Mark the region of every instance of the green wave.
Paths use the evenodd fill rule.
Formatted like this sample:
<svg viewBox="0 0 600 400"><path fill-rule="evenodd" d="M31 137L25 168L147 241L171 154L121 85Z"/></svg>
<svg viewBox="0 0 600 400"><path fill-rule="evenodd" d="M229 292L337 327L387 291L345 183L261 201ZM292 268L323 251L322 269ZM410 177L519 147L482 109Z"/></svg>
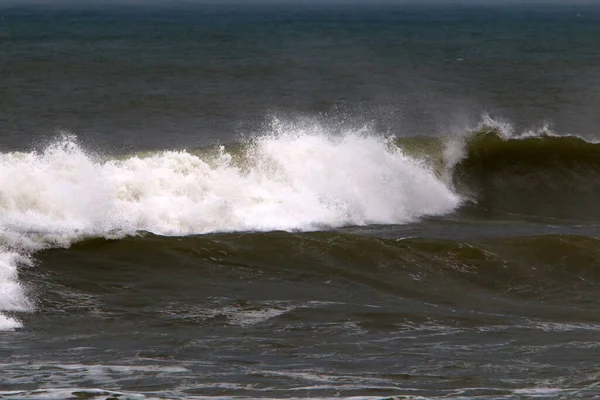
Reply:
<svg viewBox="0 0 600 400"><path fill-rule="evenodd" d="M116 240L93 239L80 243L67 250L50 250L39 256L46 269L51 267L45 258L62 261L54 264L61 270L57 275L76 276L78 289L88 290L89 284L103 291L104 280L123 274L139 274L140 280L168 273L174 269L188 268L216 285L229 286L233 280L241 284L246 281L280 281L302 285L322 285L327 281L346 286L356 286L358 291L370 290L394 296L408 297L430 302L450 303L492 298L529 300L558 305L568 302L583 305L600 305L600 239L573 235L546 235L489 239L473 241L460 241L418 238L398 240L336 232L291 233L272 232L208 235L176 238L147 235Z"/></svg>
<svg viewBox="0 0 600 400"><path fill-rule="evenodd" d="M469 137L464 147L465 155L452 169L452 181L459 192L475 200L479 209L492 213L504 212L537 215L549 215L557 217L570 217L577 216L600 217L600 209L596 206L600 200L600 144L588 142L579 137L542 135L533 137L504 139L499 132L491 130L481 130Z"/></svg>

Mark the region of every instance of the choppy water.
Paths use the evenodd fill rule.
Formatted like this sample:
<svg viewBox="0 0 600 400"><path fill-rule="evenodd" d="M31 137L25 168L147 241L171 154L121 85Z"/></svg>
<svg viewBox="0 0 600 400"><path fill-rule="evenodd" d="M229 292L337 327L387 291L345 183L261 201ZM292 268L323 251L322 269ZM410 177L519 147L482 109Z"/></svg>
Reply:
<svg viewBox="0 0 600 400"><path fill-rule="evenodd" d="M144 398L592 398L600 396L599 346L600 260L600 145L597 141L597 85L600 74L600 9L593 4L547 5L483 5L213 4L156 2L152 4L0 4L0 397L9 399Z"/></svg>

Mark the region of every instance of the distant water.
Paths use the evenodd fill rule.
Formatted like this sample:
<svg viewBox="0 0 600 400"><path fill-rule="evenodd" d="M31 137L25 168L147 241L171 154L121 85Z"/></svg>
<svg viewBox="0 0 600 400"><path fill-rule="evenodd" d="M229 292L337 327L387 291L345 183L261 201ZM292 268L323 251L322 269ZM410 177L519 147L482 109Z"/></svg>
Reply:
<svg viewBox="0 0 600 400"><path fill-rule="evenodd" d="M599 348L600 262L600 113L600 7L591 5L491 5L156 3L149 5L37 3L0 4L0 397L10 399L175 399L288 398L405 399L594 398L600 396Z"/></svg>

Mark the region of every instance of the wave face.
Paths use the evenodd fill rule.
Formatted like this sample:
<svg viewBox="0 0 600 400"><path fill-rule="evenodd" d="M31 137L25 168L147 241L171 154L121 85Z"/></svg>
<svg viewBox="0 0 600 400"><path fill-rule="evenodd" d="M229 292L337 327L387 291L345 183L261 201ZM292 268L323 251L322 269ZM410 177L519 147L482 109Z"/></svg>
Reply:
<svg viewBox="0 0 600 400"><path fill-rule="evenodd" d="M260 137L243 145L237 154L230 154L223 148L211 153L193 154L186 151L168 151L148 155L102 160L85 152L73 138L64 137L41 152L1 154L0 159L0 239L4 246L0 261L0 311L31 311L32 306L17 278L16 263L28 262L27 255L35 251L52 247L67 247L73 242L92 237L119 237L145 231L160 235L188 235L215 232L293 230L307 231L351 225L382 224L403 224L423 216L448 213L459 205L460 199L425 162L409 157L387 140L357 131L334 137L315 125L310 128L281 129L272 135ZM18 328L18 322L2 315L0 329Z"/></svg>
<svg viewBox="0 0 600 400"><path fill-rule="evenodd" d="M204 235L181 238L164 237L147 234L143 237L130 237L117 241L95 239L76 244L67 251L79 260L129 260L133 258L148 260L143 268L160 269L165 265L179 265L214 270L215 265L233 269L247 281L254 279L292 281L299 285L312 282L316 285L331 279L339 280L369 288L373 292L419 299L437 304L456 304L468 309L477 303L478 295L500 304L511 298L535 300L557 307L555 313L570 303L592 308L600 304L600 239L573 234L543 234L515 237L476 238L467 240L440 238L413 238L397 239L358 235L349 231L339 230L323 232L268 232L245 235L233 234ZM89 292L102 284L98 276L105 270L92 269L79 273L74 281L69 281L70 288ZM65 250L57 250L41 257L59 257L66 265L53 267L67 270L77 263L69 263ZM168 271L135 272L135 281L153 280L158 275L169 275ZM210 282L228 281L232 276L211 272ZM74 301L66 297L57 304ZM524 308L520 313L536 313ZM445 229L440 223L437 230Z"/></svg>
<svg viewBox="0 0 600 400"><path fill-rule="evenodd" d="M507 137L497 130L484 128L468 138L462 149L462 157L453 168L452 173L453 181L458 191L476 201L478 209L493 213L508 213L568 218L573 217L600 218L600 210L597 206L600 196L600 144L589 142L579 137L565 136L556 136L546 133L538 135Z"/></svg>

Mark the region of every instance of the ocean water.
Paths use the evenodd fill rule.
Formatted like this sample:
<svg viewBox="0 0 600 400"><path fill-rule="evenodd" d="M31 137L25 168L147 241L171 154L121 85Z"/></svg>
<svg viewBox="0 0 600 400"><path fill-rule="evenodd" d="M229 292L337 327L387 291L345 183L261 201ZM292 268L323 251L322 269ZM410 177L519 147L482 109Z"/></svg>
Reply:
<svg viewBox="0 0 600 400"><path fill-rule="evenodd" d="M29 2L0 2L0 399L437 399L596 398L600 396L600 133L600 6L594 3L406 2L359 3L243 2Z"/></svg>

